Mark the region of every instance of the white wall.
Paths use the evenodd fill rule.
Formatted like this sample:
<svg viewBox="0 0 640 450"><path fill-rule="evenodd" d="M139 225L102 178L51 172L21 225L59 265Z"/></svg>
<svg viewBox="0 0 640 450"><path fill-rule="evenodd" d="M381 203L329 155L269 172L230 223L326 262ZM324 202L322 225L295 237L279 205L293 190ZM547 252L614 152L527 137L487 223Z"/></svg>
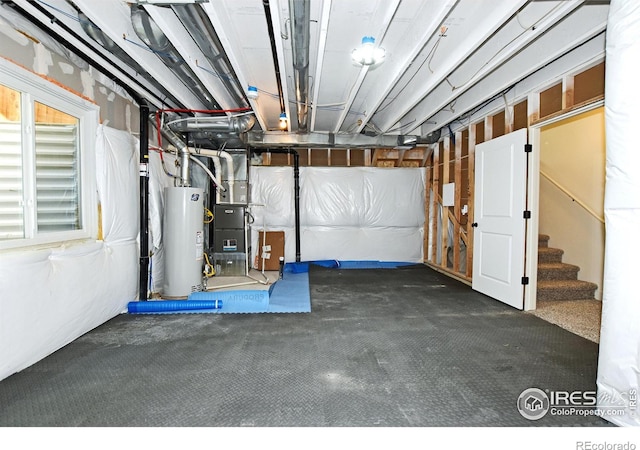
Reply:
<svg viewBox="0 0 640 450"><path fill-rule="evenodd" d="M330 167L301 167L300 172L300 191L301 261L332 260L423 262L425 175L425 168L416 168ZM251 197L253 203L266 206L254 206L251 211L255 219L252 230L252 248L257 248L258 230L264 229L268 231L283 230L285 234L285 261L290 262L295 261L295 235L294 226L293 167L267 167L251 166Z"/></svg>
<svg viewBox="0 0 640 450"><path fill-rule="evenodd" d="M541 133L540 169L587 206L600 217L604 218L605 155L604 107L596 109L542 128ZM597 284L596 299L602 299L604 260L605 228L603 223L597 219L545 177L540 175L540 199L539 232L550 236L549 246L564 249L563 262L576 265L581 268L578 274L579 279L592 282Z"/></svg>
<svg viewBox="0 0 640 450"><path fill-rule="evenodd" d="M13 30L11 18L0 18L0 56L48 78L43 78L42 83L55 82L69 89L69 95L81 95L99 104L101 121L119 129L101 126L88 150L96 152L96 180L102 215L103 240L73 241L45 247L0 252L0 380L31 365L125 310L127 302L136 299L138 277L138 192L139 186L137 140L130 134L138 129L138 109L121 89L77 58L43 37L38 44Z"/></svg>

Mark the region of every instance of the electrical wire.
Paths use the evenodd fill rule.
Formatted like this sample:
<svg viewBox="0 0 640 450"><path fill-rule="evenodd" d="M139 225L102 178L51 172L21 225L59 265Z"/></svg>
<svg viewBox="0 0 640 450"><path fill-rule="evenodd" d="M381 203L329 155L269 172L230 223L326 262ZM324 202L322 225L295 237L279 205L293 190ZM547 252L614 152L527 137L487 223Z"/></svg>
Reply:
<svg viewBox="0 0 640 450"><path fill-rule="evenodd" d="M214 215L208 208L204 207L205 215L205 217L209 217L211 219L207 220L205 219L203 223L206 224L212 223L214 219Z"/></svg>
<svg viewBox="0 0 640 450"><path fill-rule="evenodd" d="M213 265L211 265L207 252L203 253L205 259L205 263L203 272L206 277L209 278L213 277L215 274L215 269Z"/></svg>
<svg viewBox="0 0 640 450"><path fill-rule="evenodd" d="M485 67L504 50L528 31L536 29L534 28L548 16L558 9L563 4L560 2L545 14L539 19L527 28L524 28L520 22L516 14L516 18L519 24L524 30L504 45L488 59L487 59L485 63L479 67L477 71L463 83L454 86L451 82L450 83L447 76L444 80L451 86L453 90L459 89L467 84L473 80L482 70Z"/></svg>

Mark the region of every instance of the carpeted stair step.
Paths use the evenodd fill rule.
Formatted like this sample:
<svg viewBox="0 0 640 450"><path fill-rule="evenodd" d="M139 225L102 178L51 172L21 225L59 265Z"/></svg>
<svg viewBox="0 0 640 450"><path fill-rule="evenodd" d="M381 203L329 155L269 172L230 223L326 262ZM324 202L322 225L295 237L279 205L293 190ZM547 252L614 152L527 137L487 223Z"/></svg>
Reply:
<svg viewBox="0 0 640 450"><path fill-rule="evenodd" d="M550 236L543 234L539 234L538 245L538 247L548 247L548 242L550 238Z"/></svg>
<svg viewBox="0 0 640 450"><path fill-rule="evenodd" d="M551 263L538 263L537 279L540 281L555 280L577 280L577 275L580 269L578 266L559 262L555 262Z"/></svg>
<svg viewBox="0 0 640 450"><path fill-rule="evenodd" d="M547 247L539 247L538 250L538 264L545 263L561 263L564 252L562 249L553 248Z"/></svg>
<svg viewBox="0 0 640 450"><path fill-rule="evenodd" d="M581 300L594 299L595 292L597 288L596 284L590 282L578 280L547 280L545 281L538 281L537 286L537 300Z"/></svg>

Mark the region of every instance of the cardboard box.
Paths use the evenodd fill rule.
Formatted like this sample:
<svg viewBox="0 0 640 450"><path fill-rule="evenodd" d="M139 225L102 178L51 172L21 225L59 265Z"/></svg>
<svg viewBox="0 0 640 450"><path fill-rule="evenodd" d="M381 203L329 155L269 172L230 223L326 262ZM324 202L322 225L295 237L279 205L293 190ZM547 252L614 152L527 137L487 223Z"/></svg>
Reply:
<svg viewBox="0 0 640 450"><path fill-rule="evenodd" d="M269 271L279 271L279 258L284 256L284 252L285 236L284 231L266 231L268 232L259 231L259 241L256 265L257 269L262 271L263 257L264 252L264 270Z"/></svg>

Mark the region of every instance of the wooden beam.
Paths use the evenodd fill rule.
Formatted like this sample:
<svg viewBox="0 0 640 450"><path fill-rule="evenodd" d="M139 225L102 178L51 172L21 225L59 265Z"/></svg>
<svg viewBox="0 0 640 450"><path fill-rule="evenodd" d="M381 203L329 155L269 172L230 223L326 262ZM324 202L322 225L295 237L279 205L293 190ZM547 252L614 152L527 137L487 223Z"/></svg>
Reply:
<svg viewBox="0 0 640 450"><path fill-rule="evenodd" d="M439 152L436 147L433 152L433 176L432 187L434 194L431 200L431 234L432 238L431 243L431 256L430 260L433 264L437 264L437 247L439 240L437 233L437 222L438 218L437 216L438 210L436 196L437 198L438 187L440 182L439 179L440 174L439 165Z"/></svg>
<svg viewBox="0 0 640 450"><path fill-rule="evenodd" d="M425 222L423 240L423 262L429 261L429 226L431 214L430 214L432 205L431 204L431 197L430 193L432 189L432 185L433 165L425 168L426 173L425 188Z"/></svg>
<svg viewBox="0 0 640 450"><path fill-rule="evenodd" d="M534 123L540 119L540 96L539 92L533 92L528 95L527 101L528 119L528 124L530 125Z"/></svg>
<svg viewBox="0 0 640 450"><path fill-rule="evenodd" d="M375 167L377 165L377 161L380 153L380 149L374 149L373 152L373 156L371 160L371 165Z"/></svg>
<svg viewBox="0 0 640 450"><path fill-rule="evenodd" d="M454 161L454 182L455 186L454 191L454 209L453 213L455 217L453 239L453 269L456 273L460 271L460 249L461 227L460 223L461 219L461 199L462 165L462 133L458 131L455 134Z"/></svg>
<svg viewBox="0 0 640 450"><path fill-rule="evenodd" d="M484 127L484 132L485 142L491 140L493 137L493 116L487 116L486 118L485 116Z"/></svg>
<svg viewBox="0 0 640 450"><path fill-rule="evenodd" d="M447 257L448 249L448 236L449 214L449 207L442 204L442 226L440 239L441 255L441 267L448 267ZM446 184L450 182L449 164L450 158L450 139L448 135L443 141L443 166L442 185Z"/></svg>
<svg viewBox="0 0 640 450"><path fill-rule="evenodd" d="M512 105L507 105L505 109L505 134L508 134L514 131L514 106Z"/></svg>
<svg viewBox="0 0 640 450"><path fill-rule="evenodd" d="M574 76L564 76L562 82L562 87L563 91L562 100L562 109L564 110L573 107L574 103Z"/></svg>
<svg viewBox="0 0 640 450"><path fill-rule="evenodd" d="M474 218L475 180L475 158L476 136L476 124L469 125L468 148L468 209L467 232L467 247L466 276L472 279L473 261L474 231L472 225Z"/></svg>

